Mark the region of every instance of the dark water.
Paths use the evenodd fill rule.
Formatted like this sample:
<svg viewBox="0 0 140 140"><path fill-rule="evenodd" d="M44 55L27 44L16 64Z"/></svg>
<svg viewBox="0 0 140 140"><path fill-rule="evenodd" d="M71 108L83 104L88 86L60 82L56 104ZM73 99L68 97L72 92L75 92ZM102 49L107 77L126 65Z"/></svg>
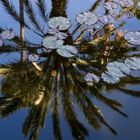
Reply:
<svg viewBox="0 0 140 140"><path fill-rule="evenodd" d="M18 140L25 140L29 138L33 130L36 130L33 134L32 140L36 140L36 134L39 133L39 140L53 140L58 139L71 140L76 139L97 140L139 140L140 120L140 110L139 112L140 103L139 99L140 95L140 71L131 71L131 77L128 76L118 83L114 85L104 83L106 82L101 81L93 86L88 86L81 81L82 77L80 74L84 72L89 72L87 67L95 67L93 66L80 66L79 68L82 72L77 71L71 66L71 62L76 60L69 61L55 54L45 55L38 63L43 68L42 72L38 72L28 60L22 63L20 62L21 50L12 51L8 48L7 50L3 49L4 47L0 51L0 60L1 68L4 64L6 68L11 65L12 69L13 70L1 76L1 87L0 110L0 115L2 119L0 119L0 140L7 140L11 139ZM48 19L57 16L64 16L71 20L72 24L71 28L69 30L70 33L77 27L76 16L82 12L90 10L91 8L97 1L93 0L68 0L70 1L62 0L46 0L46 14ZM41 45L42 42L48 29L47 22L42 19L35 3L37 0L31 1L34 11L34 12L43 28L44 35L40 36L41 32L37 30L32 22L30 21L26 12L25 17L25 22L29 24L30 29L25 27L25 42L29 41L33 48L37 44ZM0 20L0 27L4 30L11 28L13 29L17 36L20 36L20 24L13 19L11 15L7 14L6 8L8 4L4 8L3 3L7 0L1 0L0 5L0 11L1 15ZM129 31L139 31L140 21L136 16L134 16L127 20L123 27L121 29ZM25 124L25 120L30 113L32 119L26 123L26 129L30 128L27 137L23 137L22 129ZM122 55L119 57L110 57L109 61L116 60L123 57L125 55L124 50L127 54L127 49L120 49L117 53ZM43 90L45 94L39 105L33 104ZM17 11L19 13L19 0L9 0ZM95 66L98 72L102 69L103 65L100 65L100 60L96 60ZM79 33L76 33L68 39L68 42L72 43ZM45 127L38 132L35 128L40 128L41 121L45 121ZM91 51L96 52L103 50L90 49L85 52L91 56ZM103 12L103 9L99 7L96 11L99 15ZM25 51L30 54L31 52L37 49L30 49L30 48ZM64 65L64 71L60 68L60 64ZM121 89L125 89L130 90L127 92L121 91ZM53 56L52 63L48 62L52 57ZM122 106L116 105L116 102L121 104ZM93 61L98 58L92 57ZM85 42L83 41L80 45L82 46ZM75 81L73 85L71 78ZM45 118L42 113L47 114ZM106 122L110 125L105 126ZM12 40L19 45L17 41ZM50 104L47 112L47 106ZM107 65L108 61L104 60ZM99 114L101 110L103 114ZM86 135L86 131L88 131L88 135ZM26 4L25 9L28 8ZM35 32L31 31L32 28Z"/></svg>

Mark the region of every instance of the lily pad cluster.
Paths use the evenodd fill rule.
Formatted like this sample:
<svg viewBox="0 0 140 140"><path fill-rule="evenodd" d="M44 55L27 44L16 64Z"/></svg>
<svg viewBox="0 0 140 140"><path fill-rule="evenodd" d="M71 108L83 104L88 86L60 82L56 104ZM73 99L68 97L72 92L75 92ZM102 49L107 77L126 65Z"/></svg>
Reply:
<svg viewBox="0 0 140 140"><path fill-rule="evenodd" d="M103 26L107 24L111 24L115 22L116 19L119 14L120 12L121 14L121 9L126 8L135 6L134 5L134 4L132 0L123 0L116 2L117 1L113 1L105 2L103 5L104 7L107 12L106 12L102 15L98 16L95 12L89 11L83 12L78 15L77 14L76 20L81 26L81 33L84 30L91 31L91 32L95 30L93 29L99 29L103 27ZM126 15L129 17L128 12Z"/></svg>
<svg viewBox="0 0 140 140"><path fill-rule="evenodd" d="M10 30L3 31L0 35L0 47L3 46L4 40L7 39L5 40L10 40L14 38L16 35L13 31L12 29L8 29Z"/></svg>
<svg viewBox="0 0 140 140"><path fill-rule="evenodd" d="M71 45L64 45L64 41L60 39L56 38L58 37L52 36L48 36L44 39L43 44L43 46L47 49L56 50L56 51L60 56L68 58L73 57L76 55L77 55L78 51L75 46Z"/></svg>
<svg viewBox="0 0 140 140"><path fill-rule="evenodd" d="M124 63L122 62L116 62L118 61L108 63L106 68L107 70L103 73L102 73L101 77L103 80L105 82L109 84L115 84L119 82L121 78L123 78L127 76L128 75L130 75L132 69L133 70L140 70L140 58L132 57L125 59Z"/></svg>
<svg viewBox="0 0 140 140"><path fill-rule="evenodd" d="M67 34L67 33L61 31L65 31L68 30L71 26L71 21L68 19L64 17L54 17L50 19L48 23L49 28L49 32L48 33L52 35L50 36L46 36L46 37L43 42L43 46L47 49L52 50L56 50L56 51L60 56L68 58L73 57L76 55L77 55L78 51L75 46L71 45L68 44L64 45L64 39L66 39L68 35Z"/></svg>

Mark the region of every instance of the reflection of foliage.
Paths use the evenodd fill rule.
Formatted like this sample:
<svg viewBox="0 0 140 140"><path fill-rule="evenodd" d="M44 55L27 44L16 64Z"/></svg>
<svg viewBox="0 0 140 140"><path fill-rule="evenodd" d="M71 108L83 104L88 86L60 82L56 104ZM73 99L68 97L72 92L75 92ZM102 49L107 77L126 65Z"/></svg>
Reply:
<svg viewBox="0 0 140 140"><path fill-rule="evenodd" d="M29 113L23 125L23 134L26 136L30 135L30 140L37 140L40 129L44 127L46 117L51 109L54 135L57 140L62 140L60 114L62 111L74 138L83 140L88 134L87 128L79 121L75 106L81 109L88 123L95 129L100 129L103 124L114 134L118 134L106 121L102 113L101 109L96 106L92 100L92 97L95 97L113 110L126 117L128 116L121 109L122 105L119 101L108 98L102 94L102 87L106 87L107 91L117 90L129 95L136 97L140 96L140 91L131 90L124 88L126 84L139 84L140 78L133 77L133 75L128 75L120 80L117 84L107 84L101 77L98 83L92 81L91 83L84 80L85 73L93 73L99 77L106 69L108 62L116 61L118 60L123 61L129 57L140 57L138 47L127 43L124 37L124 33L119 30L125 23L125 21L119 23L120 17L126 16L128 12L133 10L134 7L125 7L115 17L113 22L118 23L116 28L112 23L111 23L101 24L101 27L96 29L97 26L90 25L91 21L86 19L87 12L84 13L85 22L77 27L70 35L67 30L58 32L66 36L60 41L63 41L66 47L66 44L75 45L80 52L74 57L66 59L58 54L54 50L50 50L49 46L42 46L42 44L35 44L30 41L22 40L17 37L12 40L11 43L15 43L15 46L24 46L28 54L33 54L32 59L38 56L42 59L36 62L12 63L8 65L1 66L0 75L3 75L2 90L4 97L0 98L0 114L2 118L8 116L12 113L21 108L29 108ZM25 20L24 26L38 35L42 37L42 39L49 35L41 25L45 25L48 20L46 9L46 4L44 0L37 0L36 6L40 16L37 16L31 1L24 0L26 17L30 20L30 24ZM51 12L51 16L66 16L66 12L65 10L67 2L66 0L59 1L53 0L53 8ZM6 10L14 19L20 23L20 16L12 4L7 0L1 0L2 3ZM91 12L95 11L101 1L99 1L94 4L90 10ZM20 50L20 48L14 47L17 49L9 50L2 50L7 48L4 46L0 48L3 52L7 52ZM72 35L79 32L79 34L73 42ZM108 9L105 10L105 15L109 13ZM92 19L92 23L96 20ZM56 46L55 47L60 49L60 47ZM39 19L43 20L41 23Z"/></svg>
<svg viewBox="0 0 140 140"><path fill-rule="evenodd" d="M2 83L2 91L4 95L0 101L0 111L1 117L9 116L12 113L18 109L24 107L29 108L29 114L26 119L23 128L23 132L26 137L29 133L32 140L37 139L39 132L40 128L43 128L45 122L45 118L46 118L49 110L51 110L54 128L54 136L58 139L62 139L60 127L61 122L60 121L59 114L63 111L65 115L64 115L67 122L70 127L73 136L77 139L83 139L88 133L87 129L84 126L78 119L73 102L80 108L89 124L95 129L99 129L102 123L109 128L112 133L116 134L116 131L106 122L100 109L91 101L92 95L115 111L116 111L124 116L128 116L119 109L122 105L118 101L110 99L104 96L101 92L99 87L105 86L105 83L96 84L92 87L88 86L84 80L82 80L79 74L75 68L67 61L63 60L59 60L61 64L56 67L56 64L58 64L58 59L56 63L51 67L50 63L45 62L41 64L42 66L43 72L39 73L29 64L12 64L8 66L1 66L6 70L8 70L4 73L5 77ZM116 89L128 95L131 95L136 97L140 97L140 92L126 89L121 86L128 83L139 83L140 79L136 78L129 77L117 85L111 86L106 83L107 90L112 90ZM44 96L43 97L38 104L35 104L36 100L38 100L39 96L43 92ZM56 75L52 75L51 71L55 67ZM50 65L49 70L46 70L46 66L49 66Z"/></svg>
<svg viewBox="0 0 140 140"><path fill-rule="evenodd" d="M140 10L138 9L136 9L134 13L134 14L138 20L139 18L140 20Z"/></svg>

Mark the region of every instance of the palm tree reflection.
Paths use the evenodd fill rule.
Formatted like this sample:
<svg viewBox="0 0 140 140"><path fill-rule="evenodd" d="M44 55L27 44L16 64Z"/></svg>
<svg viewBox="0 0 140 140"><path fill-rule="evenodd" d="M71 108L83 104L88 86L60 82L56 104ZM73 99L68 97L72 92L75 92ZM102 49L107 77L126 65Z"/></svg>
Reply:
<svg viewBox="0 0 140 140"><path fill-rule="evenodd" d="M7 66L3 66L7 71L3 77L2 86L2 91L3 97L0 98L0 111L1 117L6 117L13 113L17 110L21 108L29 108L29 113L24 123L23 128L23 133L25 136L30 135L30 139L34 140L38 138L39 133L40 129L44 127L46 118L49 111L51 110L53 125L54 135L56 139L62 139L60 124L61 124L60 117L61 110L63 112L66 120L71 130L72 134L75 139L84 139L88 135L88 131L82 123L77 118L78 112L75 111L74 102L80 108L84 115L87 121L93 128L98 129L100 128L102 124L109 128L112 133L117 134L115 130L107 123L100 109L94 103L91 99L92 95L115 111L126 117L128 116L120 110L121 105L118 101L110 99L104 96L101 92L100 87L105 86L102 82L92 87L88 86L85 82L81 80L79 75L74 67L67 61L62 59L57 61L52 68L46 69L46 64L45 60L42 64L43 71L39 72L28 62L23 64L19 63L14 63ZM140 93L139 91L134 91L122 88L122 85L129 83L139 83L140 79L139 78L135 79L131 77L129 77L117 85L112 86L106 85L107 89L112 90L116 89L128 95L139 97ZM56 74L52 75L51 71L54 70L55 67Z"/></svg>

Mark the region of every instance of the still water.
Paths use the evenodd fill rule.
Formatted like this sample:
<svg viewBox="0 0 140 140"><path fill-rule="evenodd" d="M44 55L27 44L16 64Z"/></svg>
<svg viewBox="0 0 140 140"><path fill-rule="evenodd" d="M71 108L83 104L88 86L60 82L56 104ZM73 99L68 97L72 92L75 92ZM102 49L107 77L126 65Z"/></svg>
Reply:
<svg viewBox="0 0 140 140"><path fill-rule="evenodd" d="M1 84L0 113L0 140L7 140L11 139L16 140L47 140L72 140L76 139L83 140L140 140L139 132L140 128L140 113L139 109L140 105L140 63L136 63L137 65L128 66L127 58L133 59L139 62L140 55L139 48L140 44L139 37L133 34L132 38L128 41L126 37L122 37L117 40L117 32L125 33L139 31L140 27L140 11L137 7L137 1L134 0L132 5L123 7L118 0L113 1L118 7L119 12L115 11L110 19L104 19L105 23L99 23L101 27L97 28L93 25L97 25L98 21L96 16L101 17L111 11L112 6L103 6L110 0L98 0L100 1L91 0L24 0L24 17L18 0L0 0L0 11L1 15L0 20L0 40L4 41L0 48L0 80ZM122 71L108 66L108 63L119 62L124 66L127 62L127 72L119 67ZM90 15L92 19L88 20L80 13L89 11L97 15ZM10 29L16 34L13 38L8 32L5 36L1 34ZM56 37L59 45L63 42L65 47L68 47L68 50L56 46ZM118 17L123 17L118 21L110 22L114 16ZM49 21L55 17L61 17L67 18L59 20L59 18L51 23ZM112 79L105 79L102 75L108 73ZM53 43L46 37L53 36ZM78 21L77 15L81 14ZM48 31L51 24L51 32ZM123 16L123 9L126 13ZM64 32L61 28L66 28ZM78 49L73 49L74 45ZM99 30L95 36L96 30ZM67 20L66 24L63 20ZM53 28L56 24L57 28ZM117 31L115 27L119 27ZM21 39L24 35L25 39ZM101 37L101 41L97 40ZM62 24L58 25L59 21ZM128 15L129 11L132 13ZM134 64L135 61L130 62Z"/></svg>

